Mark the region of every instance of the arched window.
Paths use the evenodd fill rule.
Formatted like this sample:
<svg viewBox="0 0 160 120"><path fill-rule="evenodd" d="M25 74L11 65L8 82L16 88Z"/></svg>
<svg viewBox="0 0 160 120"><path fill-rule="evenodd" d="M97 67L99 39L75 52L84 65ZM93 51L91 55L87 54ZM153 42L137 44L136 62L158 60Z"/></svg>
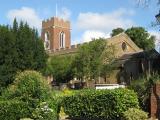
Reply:
<svg viewBox="0 0 160 120"><path fill-rule="evenodd" d="M65 34L66 33L62 32L61 31L59 39L60 47L61 48L65 48Z"/></svg>
<svg viewBox="0 0 160 120"><path fill-rule="evenodd" d="M45 50L49 50L50 49L50 45L49 32L47 32L45 33L45 37L44 46Z"/></svg>

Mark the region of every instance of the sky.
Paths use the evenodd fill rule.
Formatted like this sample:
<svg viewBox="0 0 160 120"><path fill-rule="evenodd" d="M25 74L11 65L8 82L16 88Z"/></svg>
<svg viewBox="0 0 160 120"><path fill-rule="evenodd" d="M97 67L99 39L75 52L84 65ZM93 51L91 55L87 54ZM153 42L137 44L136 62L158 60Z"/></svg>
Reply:
<svg viewBox="0 0 160 120"><path fill-rule="evenodd" d="M155 16L159 11L159 6L155 3L156 0L152 0L148 6L144 6L143 4L137 4L137 0L1 0L0 9L0 24L8 25L7 24L11 25L15 16L19 20L27 21L30 26L38 29L39 33L41 33L41 24L42 20L45 20L54 16L56 16L56 5L57 7L57 16L71 22L71 43L76 44L90 41L93 38L103 37L105 38L109 37L111 32L113 28L121 27L125 29L129 28L133 26L139 26L143 27L152 34L157 36L156 44L159 44L159 40L160 36L158 33L160 32L158 27L151 27L151 23L156 21ZM141 1L143 0L138 0Z"/></svg>

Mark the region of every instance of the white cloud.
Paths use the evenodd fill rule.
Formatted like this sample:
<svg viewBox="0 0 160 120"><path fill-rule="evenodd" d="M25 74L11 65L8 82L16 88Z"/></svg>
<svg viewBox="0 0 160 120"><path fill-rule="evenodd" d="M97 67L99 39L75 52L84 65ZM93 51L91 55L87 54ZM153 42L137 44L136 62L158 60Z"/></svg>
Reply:
<svg viewBox="0 0 160 120"><path fill-rule="evenodd" d="M82 37L82 39L83 41L81 42L88 42L95 38L96 39L97 38L101 38L99 37L104 38L109 38L110 36L110 35L101 31L90 30L86 30L88 31L85 31Z"/></svg>
<svg viewBox="0 0 160 120"><path fill-rule="evenodd" d="M134 22L131 20L125 17L128 16L132 16L134 13L135 12L131 10L121 9L123 8L119 9L110 13L101 13L103 14L98 13L94 13L90 12L86 13L80 13L78 17L77 24L77 26L78 28L83 30L88 29L100 30L105 31L103 30L107 31L110 31L115 28L119 27L126 28L130 27L134 25Z"/></svg>
<svg viewBox="0 0 160 120"><path fill-rule="evenodd" d="M123 8L118 9L118 10L106 13L96 13L90 12L84 13L80 13L77 19L76 25L77 29L85 31L81 37L80 39L85 42L90 40L92 39L90 38L109 37L111 32L114 28L121 27L125 29L131 27L135 25L135 23L130 19L128 17L132 16L136 13L132 10L125 9Z"/></svg>
<svg viewBox="0 0 160 120"><path fill-rule="evenodd" d="M69 20L71 15L71 11L68 9L64 7L57 11L58 13L58 17L63 18L65 20Z"/></svg>
<svg viewBox="0 0 160 120"><path fill-rule="evenodd" d="M33 8L25 7L23 7L19 9L13 9L9 11L7 15L8 19L12 22L14 19L15 18L19 21L21 20L26 22L32 27L34 27L40 30L41 28L41 23L42 19L41 19Z"/></svg>

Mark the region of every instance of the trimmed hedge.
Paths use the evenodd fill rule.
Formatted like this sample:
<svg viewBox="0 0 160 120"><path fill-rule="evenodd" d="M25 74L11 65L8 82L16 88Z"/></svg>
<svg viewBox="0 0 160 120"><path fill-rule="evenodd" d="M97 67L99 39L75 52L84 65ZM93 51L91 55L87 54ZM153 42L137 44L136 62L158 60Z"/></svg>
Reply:
<svg viewBox="0 0 160 120"><path fill-rule="evenodd" d="M120 119L123 115L123 111L124 112L130 108L139 108L138 103L138 101L136 93L134 91L126 89L116 89L112 90L83 90L80 92L72 96L64 97L64 99L62 101L62 107L64 108L64 112L70 116L71 118L86 119L90 120L94 119L103 120L116 120Z"/></svg>
<svg viewBox="0 0 160 120"><path fill-rule="evenodd" d="M31 113L30 109L29 109L27 104L23 102L19 101L11 100L13 101L0 101L0 120L19 120L21 118L30 117Z"/></svg>
<svg viewBox="0 0 160 120"><path fill-rule="evenodd" d="M130 109L124 112L123 116L123 120L147 120L148 118L148 117L147 113L139 109L135 108L130 108Z"/></svg>

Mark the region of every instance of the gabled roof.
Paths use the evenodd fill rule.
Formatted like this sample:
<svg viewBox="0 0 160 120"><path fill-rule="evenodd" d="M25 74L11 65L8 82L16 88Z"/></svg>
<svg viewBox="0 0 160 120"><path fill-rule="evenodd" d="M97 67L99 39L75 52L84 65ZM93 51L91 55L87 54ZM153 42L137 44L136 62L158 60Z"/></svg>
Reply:
<svg viewBox="0 0 160 120"><path fill-rule="evenodd" d="M111 44L117 43L121 40L122 40L128 44L126 45L128 45L133 49L136 51L134 52L138 51L136 52L140 51L144 51L138 47L131 39L127 34L123 32L124 33L121 33L117 35L107 39L108 43Z"/></svg>

